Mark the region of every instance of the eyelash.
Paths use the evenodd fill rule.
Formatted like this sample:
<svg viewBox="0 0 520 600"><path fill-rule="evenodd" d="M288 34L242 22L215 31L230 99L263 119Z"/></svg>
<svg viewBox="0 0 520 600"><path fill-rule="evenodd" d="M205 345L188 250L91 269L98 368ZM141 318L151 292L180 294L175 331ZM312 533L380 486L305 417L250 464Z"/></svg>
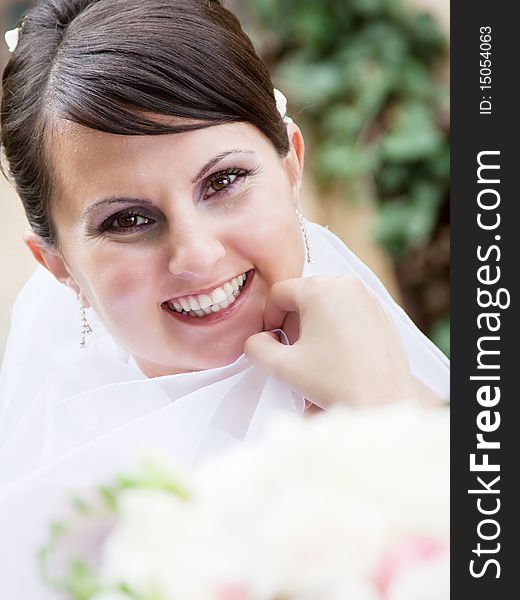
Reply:
<svg viewBox="0 0 520 600"><path fill-rule="evenodd" d="M155 217L150 215L144 210L140 208L129 208L118 212L112 215L101 223L94 232L94 235L106 232L121 234L130 234L150 225L155 221ZM205 193L203 198L208 201L213 201L215 197L222 197L231 193L238 184L247 177L256 172L256 170L250 169L243 169L234 167L223 170L208 177L205 182ZM128 218L130 217L141 217L148 220L149 222L139 225L128 227L113 228L114 222L121 218ZM207 196L207 191L213 183L220 179L233 175L237 178L221 190L216 190Z"/></svg>
<svg viewBox="0 0 520 600"><path fill-rule="evenodd" d="M211 198L216 195L225 195L231 192L237 184L237 181L240 181L252 174L252 170L243 169L232 167L214 174L208 177L205 182L206 191L208 190L211 184L222 178L232 176L230 175L235 175L236 179L223 189L219 191L215 191L211 194L209 196L205 195L204 198Z"/></svg>

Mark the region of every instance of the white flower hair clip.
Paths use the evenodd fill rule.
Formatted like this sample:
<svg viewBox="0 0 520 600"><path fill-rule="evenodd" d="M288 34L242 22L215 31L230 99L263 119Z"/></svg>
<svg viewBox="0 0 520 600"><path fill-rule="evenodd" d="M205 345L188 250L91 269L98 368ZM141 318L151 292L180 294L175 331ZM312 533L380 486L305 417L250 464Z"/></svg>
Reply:
<svg viewBox="0 0 520 600"><path fill-rule="evenodd" d="M274 88L273 92L275 97L277 109L282 118L285 123L292 123L293 121L287 114L287 99L283 93L279 89Z"/></svg>
<svg viewBox="0 0 520 600"><path fill-rule="evenodd" d="M20 31L21 27L18 27L13 29L6 31L4 35L5 41L9 52L12 53L14 52L17 46L19 39Z"/></svg>

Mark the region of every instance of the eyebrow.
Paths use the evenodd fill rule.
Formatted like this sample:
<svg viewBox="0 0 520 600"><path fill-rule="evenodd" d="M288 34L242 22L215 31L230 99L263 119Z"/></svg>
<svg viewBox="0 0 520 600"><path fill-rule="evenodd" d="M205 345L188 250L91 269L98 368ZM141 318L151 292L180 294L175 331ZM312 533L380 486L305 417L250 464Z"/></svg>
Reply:
<svg viewBox="0 0 520 600"><path fill-rule="evenodd" d="M106 205L117 204L131 204L133 205L137 203L142 204L146 204L151 206L154 204L148 200L139 198L121 197L108 197L95 202L84 209L80 216L80 220L84 221L89 214L93 211L100 206Z"/></svg>
<svg viewBox="0 0 520 600"><path fill-rule="evenodd" d="M109 197L97 201L85 208L81 215L80 219L83 221L91 212L100 206L104 205L119 204L135 204L136 202L150 205L154 204L148 200L143 199L124 197ZM205 176L212 168L229 155L236 154L254 154L254 150L237 149L233 149L219 154L210 159L201 169L194 178L191 179L191 183L194 184Z"/></svg>
<svg viewBox="0 0 520 600"><path fill-rule="evenodd" d="M254 154L254 151L250 150L240 149L234 149L227 151L223 152L217 155L208 161L202 168L199 172L191 181L191 183L195 183L201 179L217 164L221 161L228 156L232 154Z"/></svg>

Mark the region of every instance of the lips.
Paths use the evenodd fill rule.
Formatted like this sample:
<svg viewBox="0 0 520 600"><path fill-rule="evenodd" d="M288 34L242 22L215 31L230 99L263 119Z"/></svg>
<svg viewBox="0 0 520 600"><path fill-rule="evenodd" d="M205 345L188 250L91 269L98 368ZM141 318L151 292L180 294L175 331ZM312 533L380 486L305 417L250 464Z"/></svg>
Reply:
<svg viewBox="0 0 520 600"><path fill-rule="evenodd" d="M253 275L253 270L244 273L230 280L203 294L196 294L173 298L164 303L162 307L175 316L186 318L194 318L201 319L205 321L209 319L214 320L224 312L228 312L230 308L242 294Z"/></svg>

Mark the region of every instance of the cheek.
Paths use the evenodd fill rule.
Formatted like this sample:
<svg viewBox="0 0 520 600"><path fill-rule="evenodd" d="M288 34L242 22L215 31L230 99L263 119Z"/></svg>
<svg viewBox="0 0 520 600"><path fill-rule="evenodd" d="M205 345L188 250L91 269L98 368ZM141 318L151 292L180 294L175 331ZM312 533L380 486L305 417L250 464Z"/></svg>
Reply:
<svg viewBox="0 0 520 600"><path fill-rule="evenodd" d="M151 253L133 248L129 246L93 251L80 262L82 269L83 288L92 306L101 317L109 321L125 321L136 316L145 304L149 304L151 291L158 288L154 281L158 278L156 260L152 259Z"/></svg>
<svg viewBox="0 0 520 600"><path fill-rule="evenodd" d="M304 264L305 252L301 233L296 214L296 210L288 191L284 189L277 193L273 192L269 195L258 196L250 203L247 218L242 223L240 227L236 227L236 239L239 245L239 252L250 260L269 285L282 280L301 276Z"/></svg>
<svg viewBox="0 0 520 600"><path fill-rule="evenodd" d="M272 229L264 246L262 256L265 267L266 277L270 285L283 280L291 278L300 277L302 273L304 264L304 250L300 231L295 217L279 223L278 227Z"/></svg>

